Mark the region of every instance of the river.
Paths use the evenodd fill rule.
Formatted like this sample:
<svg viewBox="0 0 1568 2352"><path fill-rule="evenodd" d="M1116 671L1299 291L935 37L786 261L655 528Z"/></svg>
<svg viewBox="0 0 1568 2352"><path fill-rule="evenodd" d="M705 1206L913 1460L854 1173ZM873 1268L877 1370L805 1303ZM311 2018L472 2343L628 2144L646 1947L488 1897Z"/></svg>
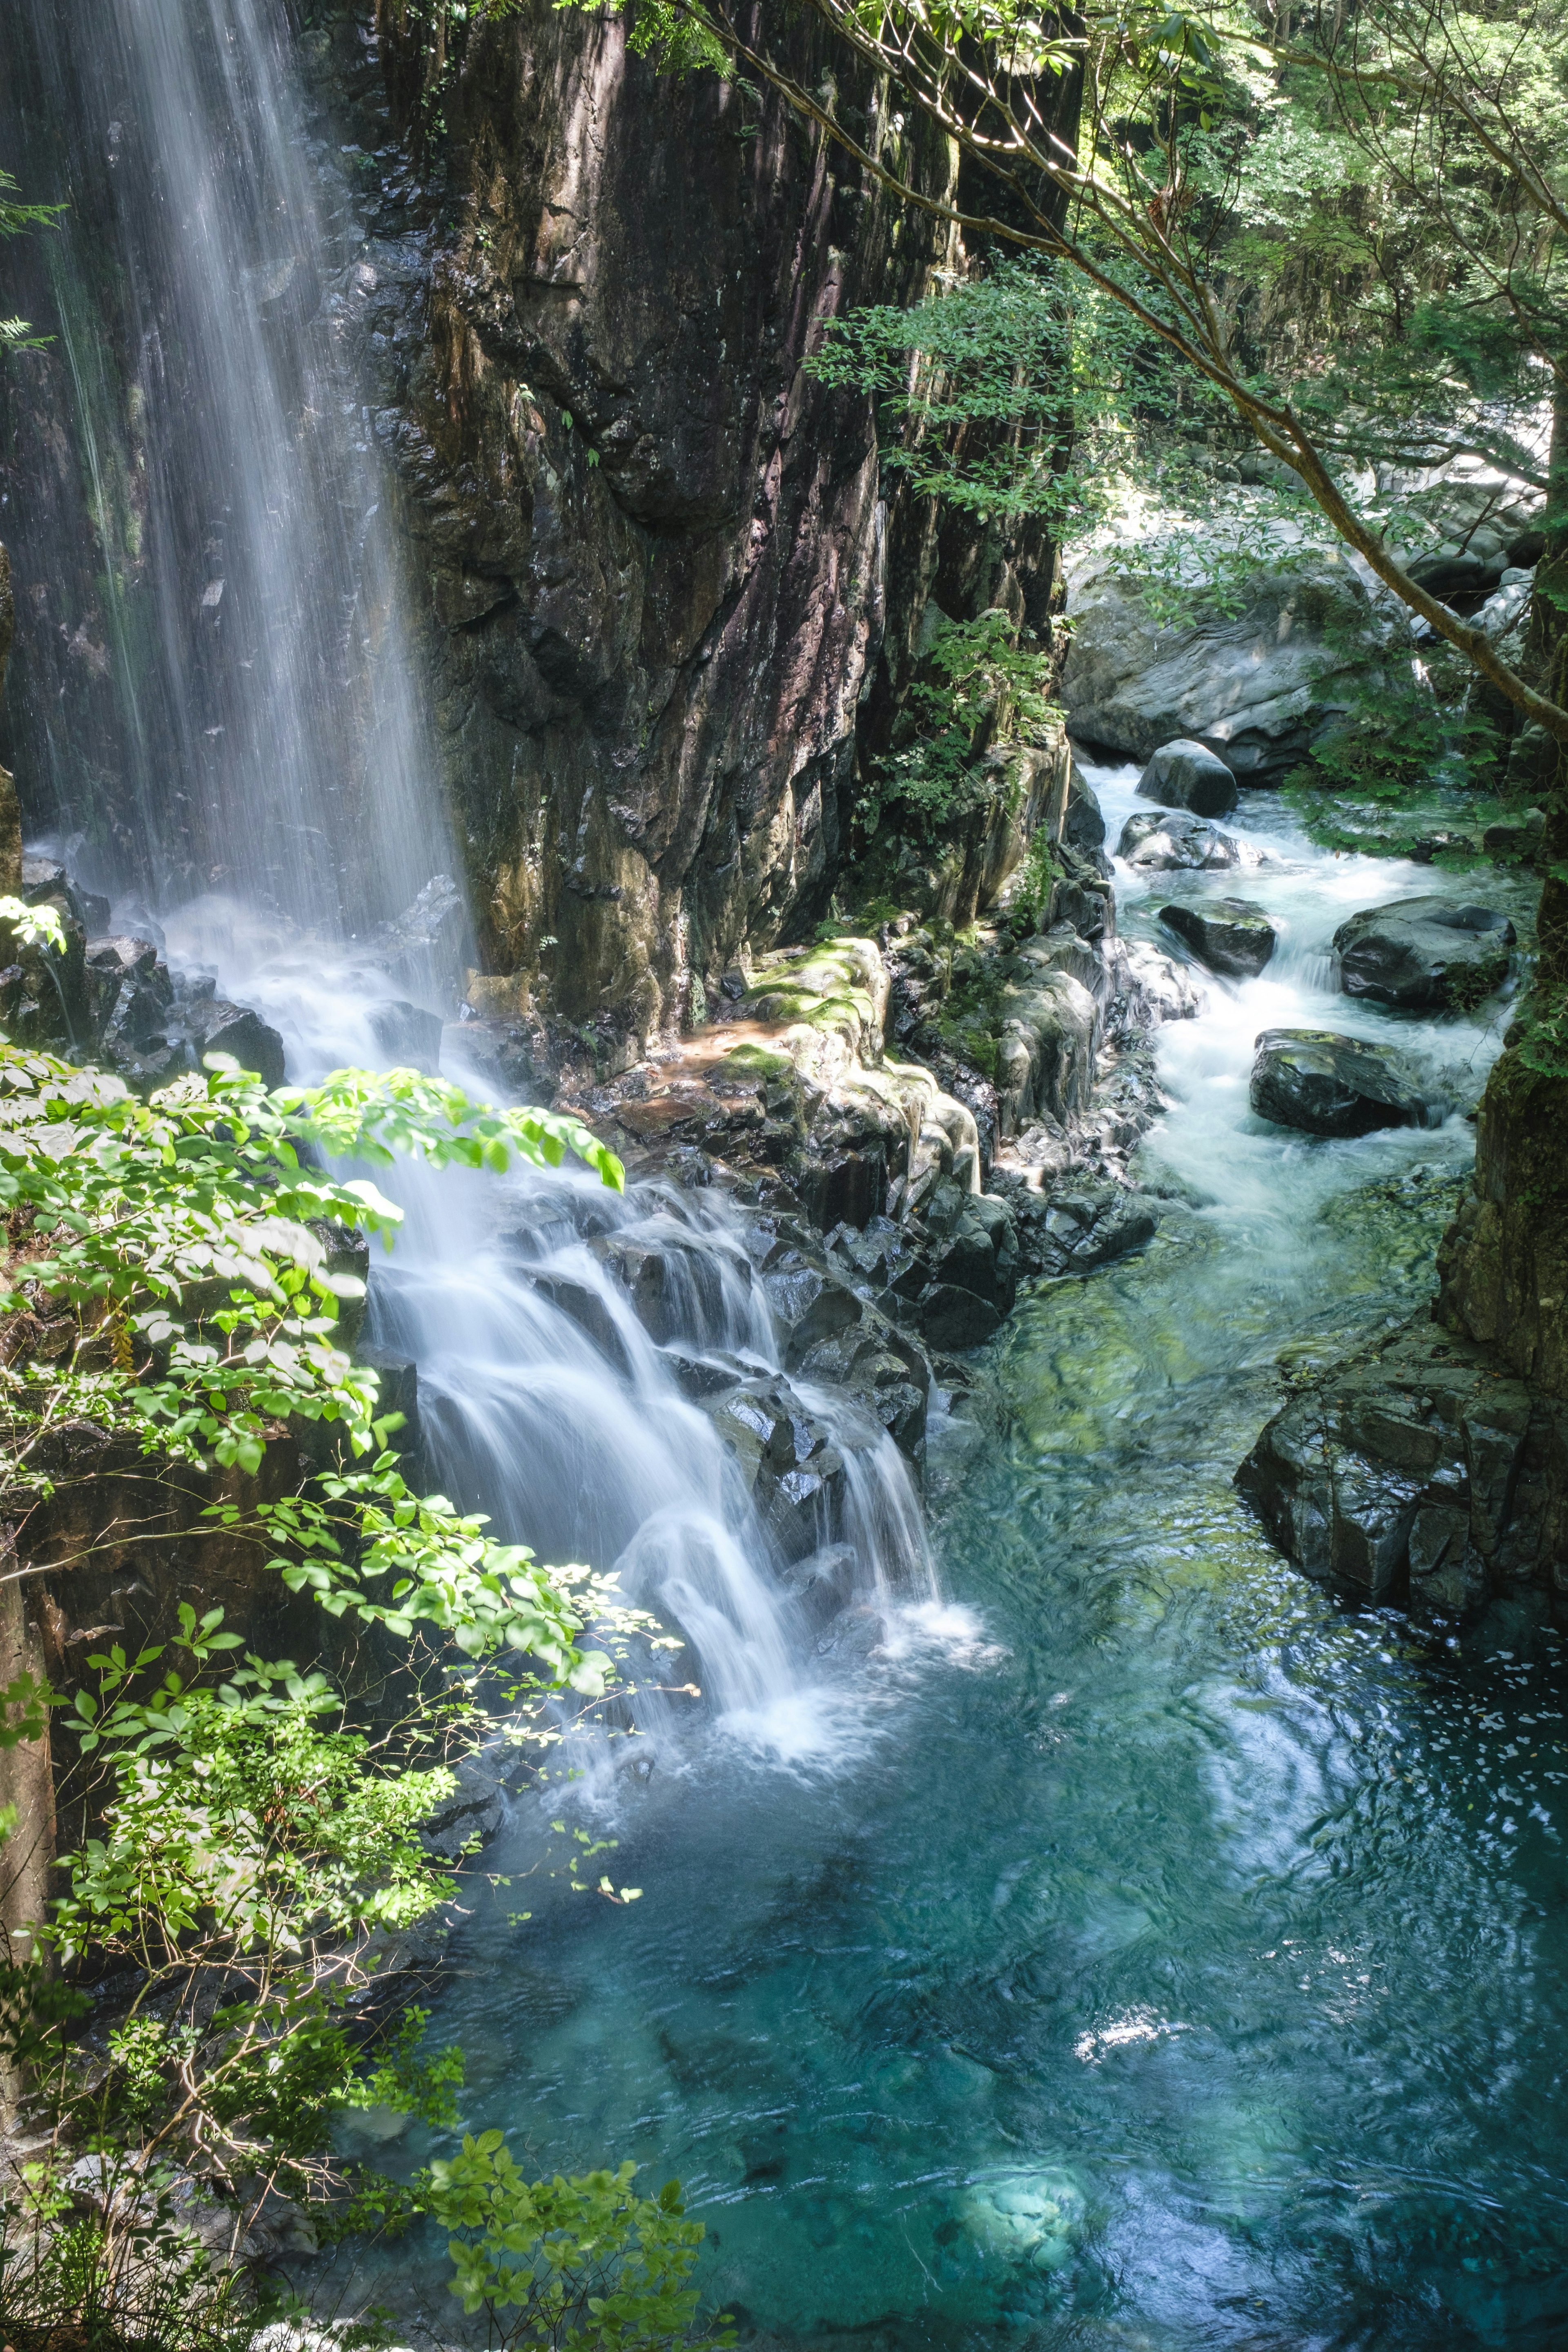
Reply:
<svg viewBox="0 0 1568 2352"><path fill-rule="evenodd" d="M1275 1555L1231 1489L1233 1469L1279 1397L1281 1363L1298 1375L1421 1305L1471 1138L1465 1122L1322 1144L1264 1127L1246 1108L1251 1038L1260 1026L1321 1023L1403 1037L1474 1094L1505 1016L1415 1025L1331 996L1327 938L1352 908L1461 879L1313 850L1271 795L1250 795L1240 836L1268 860L1232 880L1275 916L1282 947L1263 978L1209 985L1206 1013L1160 1035L1170 1110L1142 1152L1147 1179L1173 1192L1156 1241L1137 1259L1027 1294L995 1349L1007 1431L948 1465L933 1531L942 1591L845 1619L773 1711L738 1706L611 1775L596 1763L521 1807L489 1864L513 1882L477 1903L432 2031L467 2052L469 2123L505 2125L521 2158L544 2171L634 2157L651 2183L676 2175L709 2227L702 2280L763 2343L1277 2347L1559 2345L1568 2326L1568 2247L1559 2077L1568 2051L1568 2001L1557 1959L1568 1761L1558 1639L1536 1610L1506 1603L1471 1633L1418 1633L1395 1612L1342 1609ZM644 1889L634 1906L568 1891L551 1817L618 1839L613 1877ZM1123 929L1152 937L1170 880L1118 870ZM1117 835L1134 772L1092 771Z"/></svg>

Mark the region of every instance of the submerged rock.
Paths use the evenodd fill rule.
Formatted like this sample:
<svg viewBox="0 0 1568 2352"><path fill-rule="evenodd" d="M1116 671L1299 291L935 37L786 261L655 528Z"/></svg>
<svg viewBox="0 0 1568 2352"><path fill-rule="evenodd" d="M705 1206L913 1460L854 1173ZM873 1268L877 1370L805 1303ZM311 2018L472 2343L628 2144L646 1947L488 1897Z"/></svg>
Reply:
<svg viewBox="0 0 1568 2352"><path fill-rule="evenodd" d="M1356 914L1336 931L1332 941L1345 993L1401 1009L1436 1009L1472 1004L1500 986L1507 975L1516 931L1506 915L1475 905L1458 906L1439 897L1425 897L1385 904Z"/></svg>
<svg viewBox="0 0 1568 2352"><path fill-rule="evenodd" d="M1275 929L1262 908L1245 899L1225 898L1194 904L1172 903L1160 908L1160 919L1209 969L1226 977L1253 977L1269 962L1277 943Z"/></svg>
<svg viewBox="0 0 1568 2352"><path fill-rule="evenodd" d="M1118 844L1117 856L1136 867L1153 870L1217 870L1233 866L1240 862L1240 850L1235 839L1194 814L1151 812L1135 814L1127 820Z"/></svg>
<svg viewBox="0 0 1568 2352"><path fill-rule="evenodd" d="M1161 746L1148 761L1137 787L1138 797L1155 802L1166 809L1181 809L1205 819L1227 814L1237 807L1238 793L1235 776L1223 760L1199 741L1179 737Z"/></svg>
<svg viewBox="0 0 1568 2352"><path fill-rule="evenodd" d="M1280 1125L1325 1137L1352 1137L1392 1126L1426 1127L1440 1124L1445 1104L1430 1095L1416 1066L1396 1049L1328 1032L1307 1030L1277 1030L1259 1033L1250 1084L1250 1107L1259 1116Z"/></svg>

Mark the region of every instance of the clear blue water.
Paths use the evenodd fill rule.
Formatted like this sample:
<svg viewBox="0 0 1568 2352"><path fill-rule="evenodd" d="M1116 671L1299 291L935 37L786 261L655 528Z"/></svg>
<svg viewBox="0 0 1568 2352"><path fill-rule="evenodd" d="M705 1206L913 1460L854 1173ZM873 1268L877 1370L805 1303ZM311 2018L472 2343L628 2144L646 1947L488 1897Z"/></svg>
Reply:
<svg viewBox="0 0 1568 2352"><path fill-rule="evenodd" d="M994 1354L1005 1419L968 1455L947 1452L934 1528L944 1600L847 1621L771 1721L754 1712L660 1743L646 1780L626 1770L523 1806L492 1860L514 1883L477 1899L432 2029L468 2053L469 2124L505 2124L519 2157L543 2171L634 2157L651 2184L678 2176L710 2229L701 2276L758 2346L1122 2347L1548 2347L1568 2343L1563 1829L1568 1759L1558 1640L1534 1600L1511 1601L1465 1637L1418 1636L1393 1612L1346 1613L1274 1555L1232 1492L1232 1471L1279 1396L1280 1359L1300 1369L1420 1305L1470 1142L1465 1125L1317 1147L1253 1122L1237 1082L1256 1025L1321 1008L1322 929L1405 878L1308 857L1278 833L1264 886L1295 927L1297 963L1243 990L1221 990L1163 1053L1172 1105L1150 1163L1193 1188L1141 1258L1026 1297ZM628 1907L567 1891L544 1822L565 1807L619 1843L613 1874L645 1890ZM454 2333L437 2243L401 2262L445 2337ZM1426 1045L1484 1068L1486 1036L1427 1024ZM1152 921L1130 884L1125 920Z"/></svg>

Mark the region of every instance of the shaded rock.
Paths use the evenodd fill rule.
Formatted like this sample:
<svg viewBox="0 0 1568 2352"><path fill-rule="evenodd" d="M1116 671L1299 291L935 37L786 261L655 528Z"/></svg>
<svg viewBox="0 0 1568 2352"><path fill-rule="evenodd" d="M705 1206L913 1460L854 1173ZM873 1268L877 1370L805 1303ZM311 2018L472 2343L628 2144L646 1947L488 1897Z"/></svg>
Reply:
<svg viewBox="0 0 1568 2352"><path fill-rule="evenodd" d="M1089 856L1103 849L1106 837L1106 824L1096 794L1074 760L1069 772L1068 790L1060 838L1062 845Z"/></svg>
<svg viewBox="0 0 1568 2352"><path fill-rule="evenodd" d="M543 1272L531 1275L532 1286L580 1327L606 1361L623 1377L631 1378L633 1367L630 1352L602 1293L590 1285L562 1275ZM718 1385L728 1376L718 1370L714 1384Z"/></svg>
<svg viewBox="0 0 1568 2352"><path fill-rule="evenodd" d="M1126 821L1115 854L1135 867L1155 870L1222 870L1240 863L1240 850L1235 839L1194 815L1136 813Z"/></svg>
<svg viewBox="0 0 1568 2352"><path fill-rule="evenodd" d="M1119 1185L1088 1186L1047 1194L1020 1190L1014 1198L1020 1259L1026 1273L1051 1277L1086 1274L1149 1243L1159 1227L1158 1207L1146 1196L1128 1192Z"/></svg>
<svg viewBox="0 0 1568 2352"><path fill-rule="evenodd" d="M286 1058L282 1036L252 1009L214 997L191 1001L181 1008L180 1018L198 1062L213 1053L227 1055L247 1070L259 1076L268 1087L280 1087L285 1076Z"/></svg>
<svg viewBox="0 0 1568 2352"><path fill-rule="evenodd" d="M780 1262L765 1270L761 1280L781 1337L786 1368L795 1370L818 1344L860 1324L866 1307L851 1287L799 1251L785 1251Z"/></svg>
<svg viewBox="0 0 1568 2352"><path fill-rule="evenodd" d="M847 1486L844 1459L833 1434L813 1413L787 1380L776 1376L753 1378L700 1402L732 1457L780 1560L800 1561L843 1539Z"/></svg>
<svg viewBox="0 0 1568 2352"><path fill-rule="evenodd" d="M1277 1030L1259 1033L1248 1096L1255 1113L1275 1123L1324 1137L1352 1137L1390 1126L1435 1126L1441 1123L1445 1104L1427 1090L1418 1068L1397 1049L1331 1033L1307 1030Z"/></svg>
<svg viewBox="0 0 1568 2352"><path fill-rule="evenodd" d="M1403 1009L1436 1009L1474 1003L1502 983L1517 936L1511 922L1500 913L1475 905L1458 906L1438 897L1424 897L1363 910L1339 928L1332 940L1345 993Z"/></svg>
<svg viewBox="0 0 1568 2352"><path fill-rule="evenodd" d="M675 1241L655 1243L613 1234L590 1241L590 1250L624 1292L636 1317L657 1345L722 1332L724 1318L723 1284L719 1265L711 1253Z"/></svg>
<svg viewBox="0 0 1568 2352"><path fill-rule="evenodd" d="M917 1308L919 1326L928 1345L942 1352L962 1353L984 1344L1000 1328L1003 1317L994 1306L973 1291L954 1284L932 1284L921 1294Z"/></svg>
<svg viewBox="0 0 1568 2352"><path fill-rule="evenodd" d="M1500 583L1506 564L1501 554L1489 557L1474 552L1440 550L1415 559L1406 567L1411 578L1445 603L1459 598L1471 604L1490 594Z"/></svg>
<svg viewBox="0 0 1568 2352"><path fill-rule="evenodd" d="M1084 850L1064 842L1057 850L1058 872L1053 883L1047 927L1067 924L1087 940L1100 941L1115 936L1115 900L1110 865L1100 849Z"/></svg>
<svg viewBox="0 0 1568 2352"><path fill-rule="evenodd" d="M378 1416L402 1415L401 1427L388 1438L391 1450L407 1465L419 1456L422 1443L417 1365L413 1359L374 1344L361 1342L353 1347L353 1361L375 1371L378 1377Z"/></svg>
<svg viewBox="0 0 1568 2352"><path fill-rule="evenodd" d="M943 1180L929 1202L923 1219L925 1236L921 1253L934 1285L968 1290L994 1308L999 1318L1010 1313L1016 1299L1018 1265L1017 1236L1012 1213L1006 1202L994 1195L967 1193L951 1180ZM940 1348L952 1344L934 1336L926 1328L931 1345ZM930 1295L922 1291L922 1328Z"/></svg>
<svg viewBox="0 0 1568 2352"><path fill-rule="evenodd" d="M1061 1121L1088 1108L1091 1097L1100 1034L1100 1007L1089 988L1064 966L1063 941L1030 941L998 967L1002 981L995 1080L999 1132L1006 1139L1043 1115Z"/></svg>
<svg viewBox="0 0 1568 2352"><path fill-rule="evenodd" d="M1342 1365L1269 1421L1235 1477L1277 1547L1307 1574L1355 1599L1407 1601L1414 1613L1439 1618L1468 1615L1497 1591L1522 1582L1568 1583L1563 1546L1568 1528L1568 1406L1499 1372L1497 1359L1423 1322Z"/></svg>
<svg viewBox="0 0 1568 2352"><path fill-rule="evenodd" d="M1148 762L1136 788L1138 796L1159 803L1163 808L1183 810L1203 818L1221 817L1237 807L1238 793L1235 776L1224 761L1199 741L1179 738L1159 747Z"/></svg>
<svg viewBox="0 0 1568 2352"><path fill-rule="evenodd" d="M413 1067L431 1076L438 1074L444 1024L439 1015L405 1000L394 1000L373 1006L368 1018L378 1046L392 1066Z"/></svg>
<svg viewBox="0 0 1568 2352"><path fill-rule="evenodd" d="M1172 903L1160 908L1160 919L1211 970L1224 976L1244 978L1257 975L1271 959L1278 940L1272 925L1261 908L1241 898L1226 898L1190 904Z"/></svg>

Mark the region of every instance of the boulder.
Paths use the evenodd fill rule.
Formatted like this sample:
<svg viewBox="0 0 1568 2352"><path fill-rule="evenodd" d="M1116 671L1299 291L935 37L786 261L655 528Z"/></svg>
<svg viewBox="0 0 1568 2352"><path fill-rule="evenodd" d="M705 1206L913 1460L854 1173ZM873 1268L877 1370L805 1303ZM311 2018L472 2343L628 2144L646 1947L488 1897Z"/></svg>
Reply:
<svg viewBox="0 0 1568 2352"><path fill-rule="evenodd" d="M1118 979L1132 1016L1149 1027L1171 1021L1196 1017L1206 1009L1207 998L1188 968L1144 941L1130 941L1118 950Z"/></svg>
<svg viewBox="0 0 1568 2352"><path fill-rule="evenodd" d="M1254 1113L1275 1123L1319 1136L1345 1138L1392 1126L1438 1126L1447 1105L1427 1087L1417 1067L1397 1049L1331 1033L1310 1030L1272 1030L1259 1034L1248 1095Z"/></svg>
<svg viewBox="0 0 1568 2352"><path fill-rule="evenodd" d="M1196 740L1221 755L1236 777L1247 784L1278 782L1298 763L1347 701L1352 683L1374 671L1383 643L1380 624L1349 562L1328 556L1251 577L1239 612L1223 613L1194 587L1186 614L1163 622L1110 555L1078 571L1068 585L1073 631L1060 688L1073 738L1144 762L1171 740Z"/></svg>
<svg viewBox="0 0 1568 2352"><path fill-rule="evenodd" d="M853 1595L858 1570L858 1556L852 1545L836 1542L801 1559L784 1564L779 1578L799 1604L809 1629L816 1632L847 1605Z"/></svg>
<svg viewBox="0 0 1568 2352"><path fill-rule="evenodd" d="M1342 987L1347 994L1409 1011L1474 1004L1505 980L1517 932L1506 916L1477 905L1458 905L1439 897L1425 897L1372 908L1352 917L1334 934L1332 945L1339 961Z"/></svg>
<svg viewBox="0 0 1568 2352"><path fill-rule="evenodd" d="M1011 1312L1016 1299L1018 1265L1017 1236L1011 1211L1005 1201L994 1195L967 1193L949 1178L939 1185L925 1211L923 1254L932 1284L966 1290L995 1309L998 1320ZM931 1344L940 1348L949 1344L930 1335Z"/></svg>
<svg viewBox="0 0 1568 2352"><path fill-rule="evenodd" d="M366 941L367 951L394 982L427 1002L452 1007L462 997L469 927L463 892L450 876L434 876L403 914L378 927Z"/></svg>
<svg viewBox="0 0 1568 2352"><path fill-rule="evenodd" d="M942 1353L962 1353L986 1343L1001 1327L1002 1318L996 1307L973 1292L957 1285L933 1284L922 1294L919 1305L920 1328L928 1345Z"/></svg>
<svg viewBox="0 0 1568 2352"><path fill-rule="evenodd" d="M190 1000L180 1010L180 1022L189 1038L194 1057L199 1064L207 1055L219 1054L231 1057L243 1068L259 1076L268 1088L282 1085L287 1061L282 1036L252 1010L213 996Z"/></svg>
<svg viewBox="0 0 1568 2352"><path fill-rule="evenodd" d="M1224 976L1240 978L1253 977L1269 962L1277 943L1275 930L1262 908L1241 898L1225 898L1191 904L1173 903L1161 908L1160 919L1211 970Z"/></svg>
<svg viewBox="0 0 1568 2352"><path fill-rule="evenodd" d="M1238 793L1235 777L1224 761L1199 741L1178 738L1156 750L1145 768L1137 787L1138 796L1156 803L1164 808L1184 810L1205 819L1229 814L1237 805Z"/></svg>
<svg viewBox="0 0 1568 2352"><path fill-rule="evenodd" d="M1135 814L1126 821L1115 854L1134 867L1148 870L1223 870L1240 863L1240 850L1235 839L1192 814L1150 812Z"/></svg>
<svg viewBox="0 0 1568 2352"><path fill-rule="evenodd" d="M1500 1373L1489 1353L1433 1328L1424 1318L1289 1402L1267 1425L1236 1475L1236 1483L1278 1547L1304 1572L1356 1600L1407 1601L1413 1613L1438 1619L1467 1617L1499 1587L1552 1577L1561 1550L1568 1408Z"/></svg>
<svg viewBox="0 0 1568 2352"><path fill-rule="evenodd" d="M416 1068L427 1075L438 1075L444 1024L440 1016L405 1000L393 999L371 1007L369 1023L378 1046L392 1066Z"/></svg>
<svg viewBox="0 0 1568 2352"><path fill-rule="evenodd" d="M847 1483L843 1455L834 1437L784 1378L754 1377L700 1402L738 1465L742 1479L781 1563L802 1561L843 1539Z"/></svg>
<svg viewBox="0 0 1568 2352"><path fill-rule="evenodd" d="M1158 1229L1158 1209L1146 1196L1130 1193L1116 1184L1086 1186L1048 1195L1021 1191L1015 1201L1021 1260L1027 1272L1050 1277L1086 1274L1147 1244Z"/></svg>
<svg viewBox="0 0 1568 2352"><path fill-rule="evenodd" d="M1061 1120L1089 1108L1100 1036L1100 1011L1093 993L1069 971L1060 968L1054 942L1029 943L1001 965L1000 1024L995 1080L1000 1135L1009 1139L1042 1114Z"/></svg>

